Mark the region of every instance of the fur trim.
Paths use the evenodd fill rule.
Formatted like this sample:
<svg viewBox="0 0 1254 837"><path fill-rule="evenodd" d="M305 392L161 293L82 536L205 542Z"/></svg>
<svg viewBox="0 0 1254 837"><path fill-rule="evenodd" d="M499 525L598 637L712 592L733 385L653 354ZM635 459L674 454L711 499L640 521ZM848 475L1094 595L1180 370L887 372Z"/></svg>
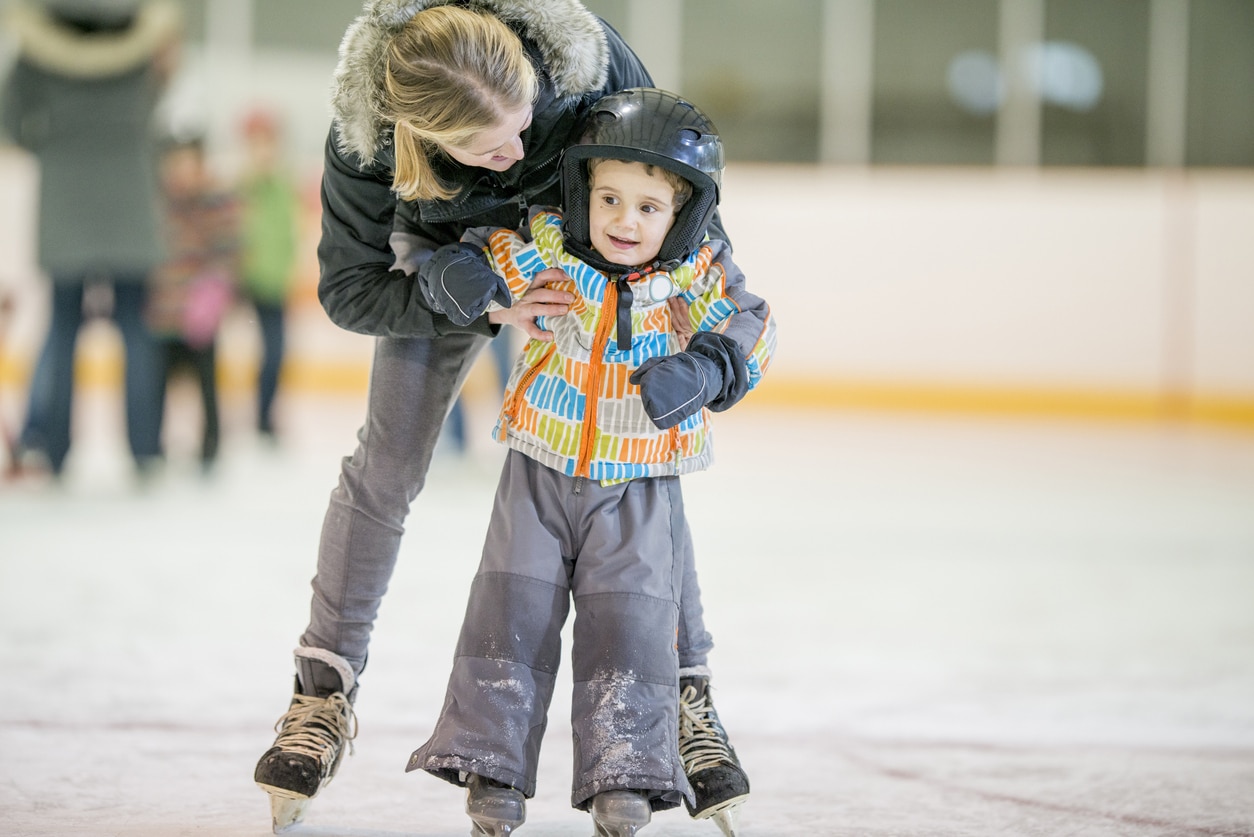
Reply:
<svg viewBox="0 0 1254 837"><path fill-rule="evenodd" d="M709 680L712 675L711 669L707 666L694 666L679 669L679 675L681 678L688 677L703 677Z"/></svg>
<svg viewBox="0 0 1254 837"><path fill-rule="evenodd" d="M31 5L16 5L9 10L6 22L9 29L17 38L19 54L41 69L60 75L82 79L101 78L119 75L137 69L150 61L177 36L181 23L181 15L178 6L168 0L153 0L140 8L135 25L124 33L84 36L56 22L45 9Z"/></svg>
<svg viewBox="0 0 1254 837"><path fill-rule="evenodd" d="M332 106L340 137L341 150L357 155L364 163L371 163L390 126L380 105L386 54L392 37L416 14L424 9L445 4L451 0L366 0L362 14L348 27L339 49L339 61L335 72ZM536 44L545 60L545 68L559 97L578 95L604 87L608 74L608 44L599 20L577 0L473 0L469 5L497 16Z"/></svg>
<svg viewBox="0 0 1254 837"><path fill-rule="evenodd" d="M347 660L332 652L321 648L301 646L294 650L294 657L316 660L323 663L333 669L341 677L342 691L346 696L351 693L356 684L356 676L351 665Z"/></svg>

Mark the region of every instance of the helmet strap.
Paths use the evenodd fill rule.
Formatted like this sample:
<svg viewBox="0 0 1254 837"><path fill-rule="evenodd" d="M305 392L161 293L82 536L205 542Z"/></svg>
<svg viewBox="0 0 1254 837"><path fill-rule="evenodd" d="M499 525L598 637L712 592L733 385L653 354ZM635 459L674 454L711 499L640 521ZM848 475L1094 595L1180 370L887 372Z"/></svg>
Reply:
<svg viewBox="0 0 1254 837"><path fill-rule="evenodd" d="M633 300L633 293L629 284L631 279L639 277L640 273L618 275L614 280L617 287L617 347L619 351L630 351L632 340L632 328L631 311Z"/></svg>

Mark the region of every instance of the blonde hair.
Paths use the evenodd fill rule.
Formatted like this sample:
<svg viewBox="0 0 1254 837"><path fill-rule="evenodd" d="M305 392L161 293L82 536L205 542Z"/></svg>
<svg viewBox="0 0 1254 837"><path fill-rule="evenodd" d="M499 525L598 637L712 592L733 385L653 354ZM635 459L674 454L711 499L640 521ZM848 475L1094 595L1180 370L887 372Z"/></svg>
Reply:
<svg viewBox="0 0 1254 837"><path fill-rule="evenodd" d="M659 165L637 161L607 157L588 158L587 167L590 189L597 166L608 160L616 160L620 162L638 162L645 167L646 173L652 177L657 171L673 190L673 209L676 214L692 196L694 188L691 182L674 172Z"/></svg>
<svg viewBox="0 0 1254 837"><path fill-rule="evenodd" d="M442 152L440 145L463 146L482 132L498 125L504 115L535 103L540 85L519 37L494 16L444 4L418 12L392 40L386 58L383 108L386 116L394 122L395 164L393 188L403 200L450 199L457 191L438 179L431 164L433 156Z"/></svg>

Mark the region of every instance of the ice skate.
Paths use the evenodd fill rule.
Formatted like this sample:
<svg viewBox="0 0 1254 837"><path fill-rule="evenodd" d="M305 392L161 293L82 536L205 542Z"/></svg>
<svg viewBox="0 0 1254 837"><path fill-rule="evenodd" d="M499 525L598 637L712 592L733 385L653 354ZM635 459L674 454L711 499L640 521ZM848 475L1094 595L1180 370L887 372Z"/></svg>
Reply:
<svg viewBox="0 0 1254 837"><path fill-rule="evenodd" d="M635 791L627 790L612 790L599 793L593 798L590 810L594 826L594 837L634 837L638 831L649 823L651 818L651 808L645 796Z"/></svg>
<svg viewBox="0 0 1254 837"><path fill-rule="evenodd" d="M472 821L471 837L509 837L525 820L525 800L523 794L516 789L471 773L467 780L466 812Z"/></svg>
<svg viewBox="0 0 1254 837"><path fill-rule="evenodd" d="M691 816L696 819L712 818L726 837L736 837L736 820L741 806L749 796L749 781L738 760L711 700L708 675L681 676L679 749L685 772L694 792L695 804L685 803Z"/></svg>
<svg viewBox="0 0 1254 837"><path fill-rule="evenodd" d="M301 648L296 651L297 670L296 689L289 708L276 725L277 736L273 745L260 759L255 770L254 781L270 795L273 831L278 834L301 820L310 802L333 778L342 760L346 746L351 753L351 741L356 735L356 720L351 706L356 689L355 676L347 660L321 649Z"/></svg>

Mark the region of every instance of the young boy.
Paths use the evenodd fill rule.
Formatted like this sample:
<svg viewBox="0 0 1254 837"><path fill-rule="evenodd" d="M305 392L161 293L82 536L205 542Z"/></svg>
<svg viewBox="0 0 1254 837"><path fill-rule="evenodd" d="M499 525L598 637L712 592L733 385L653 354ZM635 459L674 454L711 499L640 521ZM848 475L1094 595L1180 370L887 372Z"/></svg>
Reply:
<svg viewBox="0 0 1254 837"><path fill-rule="evenodd" d="M678 745L681 677L675 648L685 552L691 550L678 475L706 468L712 459L706 411L729 408L760 380L775 346L775 325L764 302L743 292L725 242L703 240L719 196L724 155L714 125L695 107L665 91L638 87L596 102L561 165L566 218L550 210L534 212L529 241L509 230L470 230L460 244L440 249L418 272L431 304L455 321L475 319L488 307L520 298L541 270L559 266L571 277L558 285L576 296L568 314L538 322L553 338L530 340L510 377L496 433L509 447L441 714L432 737L410 757L409 770L422 769L468 789L467 807L477 835L508 835L525 820L524 800L535 794L537 759L560 657L560 632L574 598L572 723L576 742L572 806L591 812L597 836L634 835L656 811L695 801ZM704 811L731 835L732 815L749 790L746 782ZM483 267L483 246L495 272ZM681 352L678 335L692 333Z"/></svg>

